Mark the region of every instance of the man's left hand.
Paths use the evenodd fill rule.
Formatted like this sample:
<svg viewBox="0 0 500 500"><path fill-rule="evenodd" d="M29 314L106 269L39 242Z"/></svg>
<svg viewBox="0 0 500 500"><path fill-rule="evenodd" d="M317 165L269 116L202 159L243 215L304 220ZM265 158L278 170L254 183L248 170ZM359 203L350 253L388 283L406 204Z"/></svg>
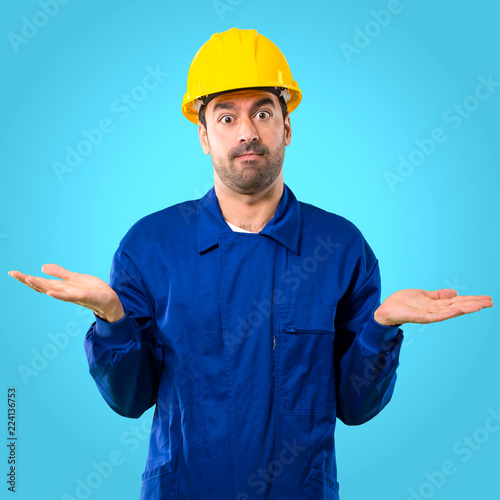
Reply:
<svg viewBox="0 0 500 500"><path fill-rule="evenodd" d="M492 297L484 295L468 295L458 296L458 291L451 289L443 289L432 291L417 289L405 289L396 292L386 298L374 313L374 318L380 325L400 325L404 323L419 323L423 324L437 322L465 314L476 312L484 308L493 306Z"/></svg>

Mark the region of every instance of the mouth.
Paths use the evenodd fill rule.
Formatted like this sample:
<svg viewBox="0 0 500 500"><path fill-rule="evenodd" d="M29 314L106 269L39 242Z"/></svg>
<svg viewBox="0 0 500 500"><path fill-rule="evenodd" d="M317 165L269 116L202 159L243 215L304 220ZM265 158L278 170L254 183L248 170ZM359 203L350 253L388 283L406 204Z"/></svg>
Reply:
<svg viewBox="0 0 500 500"><path fill-rule="evenodd" d="M256 159L262 155L260 154L250 152L246 152L248 153L245 153L236 157L237 159L246 160L252 160Z"/></svg>

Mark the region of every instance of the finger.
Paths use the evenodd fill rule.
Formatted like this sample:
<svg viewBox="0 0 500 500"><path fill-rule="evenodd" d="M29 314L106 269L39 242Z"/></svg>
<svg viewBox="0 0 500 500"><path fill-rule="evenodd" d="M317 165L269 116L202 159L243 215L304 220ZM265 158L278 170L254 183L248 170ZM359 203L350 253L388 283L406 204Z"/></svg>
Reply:
<svg viewBox="0 0 500 500"><path fill-rule="evenodd" d="M29 276L24 280L25 284L42 293L45 293L50 290L57 286L61 283L64 283L64 281L56 280L49 280L45 278Z"/></svg>
<svg viewBox="0 0 500 500"><path fill-rule="evenodd" d="M58 282L55 280L49 280L44 278L27 275L18 271L9 271L9 275L21 282L32 288L37 289L49 288L53 282Z"/></svg>
<svg viewBox="0 0 500 500"><path fill-rule="evenodd" d="M482 295L463 295L461 296L457 296L450 299L434 299L432 303L428 304L426 302L425 307L437 311L444 308L454 305L458 307L463 304L481 304L482 307L492 307L493 303L490 296Z"/></svg>
<svg viewBox="0 0 500 500"><path fill-rule="evenodd" d="M56 299L68 302L75 302L77 300L74 294L70 294L67 290L59 289L52 289L46 292L47 295Z"/></svg>
<svg viewBox="0 0 500 500"><path fill-rule="evenodd" d="M39 287L34 284L30 281L35 280L36 280L36 278L32 276L24 274L18 271L10 271L8 274L13 277L17 280L38 292L43 293L45 293L43 291L39 289Z"/></svg>
<svg viewBox="0 0 500 500"><path fill-rule="evenodd" d="M422 317L427 319L434 318L433 321L440 321L460 315L467 314L479 311L487 307L491 307L492 304L487 302L483 303L476 301L468 301L454 304L444 308L438 308L434 310L428 310L422 313Z"/></svg>
<svg viewBox="0 0 500 500"><path fill-rule="evenodd" d="M492 302L487 300L469 300L462 302L457 302L453 304L453 308L458 308L462 311L467 313L468 312L474 312L487 307L492 307Z"/></svg>
<svg viewBox="0 0 500 500"><path fill-rule="evenodd" d="M491 296L483 295L462 295L460 296L455 297L449 302L454 302L466 300L487 300L491 302L492 301L492 297Z"/></svg>
<svg viewBox="0 0 500 500"><path fill-rule="evenodd" d="M461 296L449 301L449 305L453 305L459 307L463 305L467 306L471 304L477 304L483 307L492 307L493 303L491 297L485 296Z"/></svg>
<svg viewBox="0 0 500 500"><path fill-rule="evenodd" d="M457 307L450 307L441 311L432 312L428 312L425 316L426 316L427 323L439 322L443 321L466 314L479 311L482 308L461 307L455 306Z"/></svg>
<svg viewBox="0 0 500 500"><path fill-rule="evenodd" d="M21 282L24 283L26 278L30 277L30 275L23 274L22 272L11 270L13 271L9 271L8 274L16 279Z"/></svg>
<svg viewBox="0 0 500 500"><path fill-rule="evenodd" d="M425 291L428 296L433 299L450 299L456 297L458 294L457 290L451 289L437 289L439 290L431 291Z"/></svg>
<svg viewBox="0 0 500 500"><path fill-rule="evenodd" d="M405 322L414 323L425 324L443 321L463 314L461 310L457 308L448 308L444 310L432 311L420 311L415 313L413 318Z"/></svg>
<svg viewBox="0 0 500 500"><path fill-rule="evenodd" d="M27 286L40 293L44 293L46 292L42 289L36 284L31 281L37 279L33 277L30 277L30 279L26 279L23 281Z"/></svg>
<svg viewBox="0 0 500 500"><path fill-rule="evenodd" d="M464 298L463 300L441 301L436 301L433 303L426 305L426 307L422 308L424 312L434 313L438 313L442 311L453 310L457 309L463 311L472 312L483 308L492 307L493 305L492 301L487 299L478 299L474 298L470 299Z"/></svg>
<svg viewBox="0 0 500 500"><path fill-rule="evenodd" d="M59 300L77 303L81 305L89 304L89 294L87 290L72 286L68 285L63 281L58 281L55 285L50 288L46 293L48 295Z"/></svg>
<svg viewBox="0 0 500 500"><path fill-rule="evenodd" d="M72 277L78 274L78 273L68 271L68 270L58 265L54 264L44 264L41 269L43 273L63 279L67 279Z"/></svg>

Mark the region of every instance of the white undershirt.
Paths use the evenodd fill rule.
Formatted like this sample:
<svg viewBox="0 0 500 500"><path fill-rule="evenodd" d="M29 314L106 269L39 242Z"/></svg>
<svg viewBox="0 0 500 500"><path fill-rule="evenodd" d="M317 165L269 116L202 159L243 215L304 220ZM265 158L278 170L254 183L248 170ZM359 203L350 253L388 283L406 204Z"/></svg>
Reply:
<svg viewBox="0 0 500 500"><path fill-rule="evenodd" d="M232 224L226 220L226 222L231 229L236 232L250 233L254 233L251 231L249 231L239 227Z"/></svg>

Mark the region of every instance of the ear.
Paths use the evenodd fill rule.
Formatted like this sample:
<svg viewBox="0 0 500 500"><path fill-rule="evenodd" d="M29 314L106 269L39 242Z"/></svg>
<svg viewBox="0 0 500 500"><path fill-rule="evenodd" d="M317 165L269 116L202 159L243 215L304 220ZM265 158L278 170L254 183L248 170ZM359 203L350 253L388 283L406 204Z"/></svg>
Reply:
<svg viewBox="0 0 500 500"><path fill-rule="evenodd" d="M290 145L291 141L292 134L290 121L289 114L288 112L284 121L285 140L285 144L286 146Z"/></svg>
<svg viewBox="0 0 500 500"><path fill-rule="evenodd" d="M202 149L205 154L209 154L209 148L208 141L207 132L204 126L198 121L198 129L200 142Z"/></svg>

